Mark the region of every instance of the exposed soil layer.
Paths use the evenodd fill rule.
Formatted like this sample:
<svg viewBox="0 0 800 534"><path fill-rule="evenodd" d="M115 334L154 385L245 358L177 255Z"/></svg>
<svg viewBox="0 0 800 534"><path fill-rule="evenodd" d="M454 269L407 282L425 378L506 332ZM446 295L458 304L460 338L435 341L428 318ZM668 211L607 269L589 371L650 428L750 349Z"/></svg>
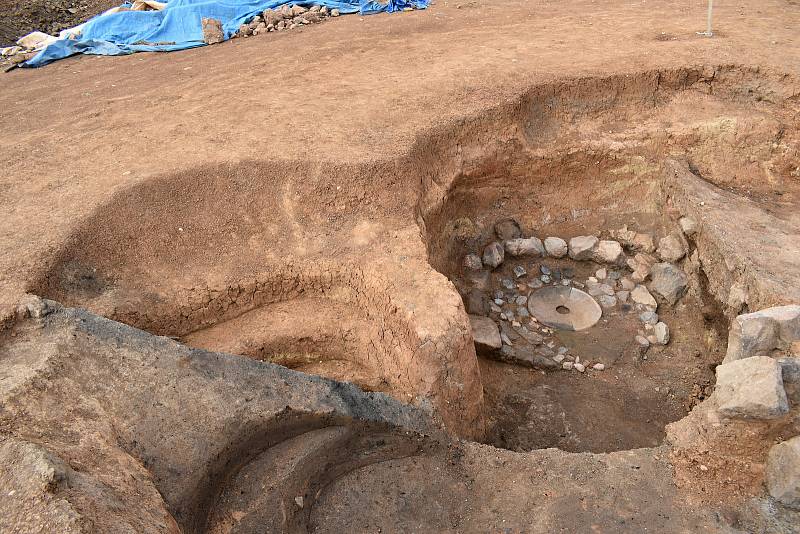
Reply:
<svg viewBox="0 0 800 534"><path fill-rule="evenodd" d="M769 424L721 421L709 399L684 412L709 392L710 367L721 357L728 318L745 311L799 301L798 58L791 54L800 10L787 2L725 3L717 39L700 39L697 2L656 0L644 3L571 1L442 5L420 13L354 18L270 39L249 39L175 54L66 60L36 72L16 70L4 78L2 127L16 134L3 139L0 198L4 202L0 280L0 460L0 487L12 488L0 502L0 520L29 531L45 524L63 532L352 531L468 532L519 531L792 532L799 518L764 493L764 457L771 443L800 433L796 411ZM515 217L527 235L571 237L629 226L663 236L680 216L691 216L702 229L690 243L691 292L673 309L658 310L672 328L673 340L638 360L611 334L628 331L609 316L610 331L559 340L609 363L607 369L586 374L533 370L477 359L463 302L461 259L487 241L498 217ZM14 315L15 305L29 291L80 308ZM354 386L292 371L271 361L388 393L365 393ZM513 449L460 441L456 435Z"/></svg>
<svg viewBox="0 0 800 534"><path fill-rule="evenodd" d="M30 0L21 1L15 0L1 0L0 5L0 46L10 46L20 37L34 31L40 31L56 36L61 30L73 27L95 16L112 7L120 5L120 2L113 0Z"/></svg>

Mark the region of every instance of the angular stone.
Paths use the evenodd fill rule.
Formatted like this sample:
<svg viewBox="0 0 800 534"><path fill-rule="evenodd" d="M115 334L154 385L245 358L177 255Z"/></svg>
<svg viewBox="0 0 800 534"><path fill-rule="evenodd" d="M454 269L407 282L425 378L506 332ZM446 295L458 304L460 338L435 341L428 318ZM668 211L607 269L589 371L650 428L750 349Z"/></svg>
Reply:
<svg viewBox="0 0 800 534"><path fill-rule="evenodd" d="M488 304L487 299L483 292L473 288L464 298L467 313L471 315L484 316L488 315Z"/></svg>
<svg viewBox="0 0 800 534"><path fill-rule="evenodd" d="M516 238L505 241L505 251L512 256L516 257L523 256L544 256L545 252L544 246L541 240L535 237L528 238Z"/></svg>
<svg viewBox="0 0 800 534"><path fill-rule="evenodd" d="M495 268L503 262L504 258L504 247L498 242L493 242L484 248L482 259L483 264L491 268Z"/></svg>
<svg viewBox="0 0 800 534"><path fill-rule="evenodd" d="M637 285L631 292L630 296L632 301L637 304L643 305L653 309L657 309L657 303L655 299L649 292L645 286L641 285Z"/></svg>
<svg viewBox="0 0 800 534"><path fill-rule="evenodd" d="M685 256L687 249L682 238L676 235L672 234L659 240L659 243L657 251L658 256L665 262L676 262Z"/></svg>
<svg viewBox="0 0 800 534"><path fill-rule="evenodd" d="M518 265L513 268L513 273L516 278L520 278L526 276L527 272L524 267L520 266L522 265Z"/></svg>
<svg viewBox="0 0 800 534"><path fill-rule="evenodd" d="M296 17L308 11L305 7L296 4L291 7L291 9L292 15Z"/></svg>
<svg viewBox="0 0 800 534"><path fill-rule="evenodd" d="M469 271L479 271L483 269L483 264L481 258L476 254L468 254L464 257L463 264L464 268Z"/></svg>
<svg viewBox="0 0 800 534"><path fill-rule="evenodd" d="M213 18L201 18L201 24L203 36L203 41L207 44L215 44L225 41L225 35L221 21Z"/></svg>
<svg viewBox="0 0 800 534"><path fill-rule="evenodd" d="M627 291L631 291L632 290L636 287L636 283L629 279L630 278L624 277L626 278L622 278L621 282L620 282L623 289Z"/></svg>
<svg viewBox="0 0 800 534"><path fill-rule="evenodd" d="M680 269L674 265L669 263L657 263L651 267L651 280L650 289L657 295L664 299L669 305L674 305L677 301L686 291L689 280L687 275Z"/></svg>
<svg viewBox="0 0 800 534"><path fill-rule="evenodd" d="M597 262L617 265L624 261L625 258L622 246L619 242L610 240L600 240L592 257Z"/></svg>
<svg viewBox="0 0 800 534"><path fill-rule="evenodd" d="M636 251L647 253L655 252L656 248L653 237L651 234L637 233L634 237L632 241L631 248Z"/></svg>
<svg viewBox="0 0 800 534"><path fill-rule="evenodd" d="M566 241L560 238L556 237L547 237L544 241L544 246L546 251L548 255L556 258L560 258L565 256L568 251L568 247Z"/></svg>
<svg viewBox="0 0 800 534"><path fill-rule="evenodd" d="M666 323L662 322L657 322L654 326L654 336L657 344L662 345L667 345L670 339L670 334L669 329Z"/></svg>
<svg viewBox="0 0 800 534"><path fill-rule="evenodd" d="M765 474L767 488L771 496L788 507L800 510L800 436L796 436L772 447L768 453Z"/></svg>
<svg viewBox="0 0 800 534"><path fill-rule="evenodd" d="M500 332L496 323L491 319L487 317L473 315L469 315L473 338L478 352L493 351L502 348L502 342Z"/></svg>
<svg viewBox="0 0 800 534"><path fill-rule="evenodd" d="M561 366L550 358L537 353L529 347L519 347L503 346L498 356L500 360L510 363L540 369L554 369Z"/></svg>
<svg viewBox="0 0 800 534"><path fill-rule="evenodd" d="M681 217L678 222L684 235L690 237L696 234L698 230L698 224L692 219L688 217Z"/></svg>
<svg viewBox="0 0 800 534"><path fill-rule="evenodd" d="M592 259L595 250L599 242L598 238L594 236L577 236L569 240L569 256L574 260L580 261Z"/></svg>
<svg viewBox="0 0 800 534"><path fill-rule="evenodd" d="M623 304L627 302L630 296L630 292L626 290L621 290L623 291L618 291L616 292L616 296L619 302Z"/></svg>
<svg viewBox="0 0 800 534"><path fill-rule="evenodd" d="M272 9L266 9L262 14L264 21L267 25L271 25L276 26L282 19L283 21L283 16L277 11Z"/></svg>
<svg viewBox="0 0 800 534"><path fill-rule="evenodd" d="M756 312L737 316L731 323L729 332L727 352L723 363L759 355L769 355L774 349L786 350L795 342L800 340L800 305L789 305L770 308Z"/></svg>
<svg viewBox="0 0 800 534"><path fill-rule="evenodd" d="M609 309L615 307L617 303L616 297L607 295L601 295L596 299L603 309Z"/></svg>
<svg viewBox="0 0 800 534"><path fill-rule="evenodd" d="M757 356L722 364L716 367L717 380L715 392L719 413L724 417L747 419L771 419L780 417L787 413L789 408L782 380L782 372L780 364L774 359L764 356Z"/></svg>
<svg viewBox="0 0 800 534"><path fill-rule="evenodd" d="M497 222L495 225L495 233L500 240L505 241L520 238L522 234L519 224L514 219L508 218Z"/></svg>
<svg viewBox="0 0 800 534"><path fill-rule="evenodd" d="M657 313L653 311L647 311L640 313L639 318L642 322L646 324L650 324L654 325L659 322L659 318Z"/></svg>

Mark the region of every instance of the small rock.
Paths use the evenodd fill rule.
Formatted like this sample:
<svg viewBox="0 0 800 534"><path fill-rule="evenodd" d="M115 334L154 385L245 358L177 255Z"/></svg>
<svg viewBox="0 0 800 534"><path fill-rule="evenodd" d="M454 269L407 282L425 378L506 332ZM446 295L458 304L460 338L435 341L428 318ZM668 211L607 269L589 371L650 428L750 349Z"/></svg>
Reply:
<svg viewBox="0 0 800 534"><path fill-rule="evenodd" d="M595 276L598 280L602 280L607 278L607 271L605 268L601 268L596 271Z"/></svg>
<svg viewBox="0 0 800 534"><path fill-rule="evenodd" d="M503 299L495 298L493 302L497 305L500 306L501 306L506 303L505 302Z"/></svg>
<svg viewBox="0 0 800 534"><path fill-rule="evenodd" d="M690 237L696 234L698 230L698 226L696 222L692 219L688 217L681 217L678 222L684 235Z"/></svg>
<svg viewBox="0 0 800 534"><path fill-rule="evenodd" d="M277 11L272 9L266 9L262 14L264 22L269 25L277 26L278 23L283 20L283 16Z"/></svg>
<svg viewBox="0 0 800 534"><path fill-rule="evenodd" d="M540 279L536 278L533 279L529 281L528 282L528 286L532 289L538 289L544 286L543 282Z"/></svg>
<svg viewBox="0 0 800 534"><path fill-rule="evenodd" d="M298 496L294 498L294 500L296 504L299 508L303 508L304 504L304 500L303 496Z"/></svg>
<svg viewBox="0 0 800 534"><path fill-rule="evenodd" d="M560 363L564 361L565 359L565 355L561 354L558 354L552 357L552 358L555 362Z"/></svg>
<svg viewBox="0 0 800 534"><path fill-rule="evenodd" d="M569 361L566 361L562 363L562 369L567 370L571 370L575 364L574 363Z"/></svg>
<svg viewBox="0 0 800 534"><path fill-rule="evenodd" d="M340 11L337 9L332 9L330 13L331 17L336 17L340 16Z"/></svg>
<svg viewBox="0 0 800 534"><path fill-rule="evenodd" d="M665 262L676 262L685 256L687 249L682 238L673 234L672 234L659 240L659 243L657 251L658 256Z"/></svg>
<svg viewBox="0 0 800 534"><path fill-rule="evenodd" d="M464 258L463 265L466 270L473 271L479 271L483 269L483 264L481 258L476 254L467 254Z"/></svg>
<svg viewBox="0 0 800 534"><path fill-rule="evenodd" d="M670 335L668 326L663 322L659 322L654 325L654 336L657 344L662 345L667 345L670 339Z"/></svg>
<svg viewBox="0 0 800 534"><path fill-rule="evenodd" d="M592 366L593 369L598 371L602 371L605 369L605 365L602 363L597 363Z"/></svg>
<svg viewBox="0 0 800 534"><path fill-rule="evenodd" d="M203 40L207 45L216 44L225 41L225 34L223 30L221 21L213 18L201 18L201 23L203 36Z"/></svg>
<svg viewBox="0 0 800 534"><path fill-rule="evenodd" d="M528 297L526 296L522 295L517 297L515 301L517 305L522 306L523 306L527 304Z"/></svg>
<svg viewBox="0 0 800 534"><path fill-rule="evenodd" d="M523 304L518 310L518 311L517 315L522 318L523 317L528 317L529 313L526 307Z"/></svg>
<svg viewBox="0 0 800 534"><path fill-rule="evenodd" d="M655 252L656 248L653 237L651 234L637 233L633 239L631 244L631 248L635 251L647 253Z"/></svg>
<svg viewBox="0 0 800 534"><path fill-rule="evenodd" d="M516 278L520 278L526 276L527 272L524 267L523 267L519 265L514 267L513 272Z"/></svg>
<svg viewBox="0 0 800 534"><path fill-rule="evenodd" d="M769 308L755 312L737 316L731 323L728 340L727 352L723 363L759 355L768 355L775 349L787 350L794 342L800 340L800 305L789 305Z"/></svg>
<svg viewBox="0 0 800 534"><path fill-rule="evenodd" d="M768 453L765 474L767 488L771 496L786 506L800 511L800 436L796 436L772 447Z"/></svg>
<svg viewBox="0 0 800 534"><path fill-rule="evenodd" d="M630 296L633 302L653 309L657 309L657 303L655 299L649 292L645 286L641 285L637 285L631 292Z"/></svg>
<svg viewBox="0 0 800 534"><path fill-rule="evenodd" d="M562 347L564 346L558 348L558 354L565 354L570 350L566 347Z"/></svg>
<svg viewBox="0 0 800 534"><path fill-rule="evenodd" d="M487 301L482 291L472 289L467 295L465 299L465 306L469 315L486 316L488 313L488 308Z"/></svg>
<svg viewBox="0 0 800 534"><path fill-rule="evenodd" d="M504 258L504 247L498 242L494 242L485 247L482 258L483 264L491 268L495 268L503 262Z"/></svg>
<svg viewBox="0 0 800 534"><path fill-rule="evenodd" d="M508 336L505 332L501 332L500 336L501 340L504 345L512 346L513 344L509 337Z"/></svg>
<svg viewBox="0 0 800 534"><path fill-rule="evenodd" d="M502 347L502 343L501 336L497 325L493 320L487 317L473 315L469 315L473 338L478 352L496 350Z"/></svg>
<svg viewBox="0 0 800 534"><path fill-rule="evenodd" d="M593 254L593 259L600 263L615 264L621 264L625 257L622 246L619 242L610 240L601 240L597 245L596 249Z"/></svg>
<svg viewBox="0 0 800 534"><path fill-rule="evenodd" d="M683 295L686 291L689 282L688 277L682 270L669 263L656 263L651 270L651 276L652 282L649 287L654 293L662 298L670 305L674 305Z"/></svg>
<svg viewBox="0 0 800 534"><path fill-rule="evenodd" d="M544 265L540 265L540 270L541 274L545 275L549 275L551 274L551 270L548 266Z"/></svg>
<svg viewBox="0 0 800 534"><path fill-rule="evenodd" d="M659 322L659 318L657 313L653 311L647 311L640 313L639 318L642 322L646 324L650 324L654 325Z"/></svg>
<svg viewBox="0 0 800 534"><path fill-rule="evenodd" d="M569 240L569 257L575 260L579 261L592 259L593 254L599 242L598 238L594 236L577 236Z"/></svg>
<svg viewBox="0 0 800 534"><path fill-rule="evenodd" d="M600 295L597 300L600 305L603 309L609 309L614 307L617 305L617 301L616 297L607 295Z"/></svg>
<svg viewBox="0 0 800 534"><path fill-rule="evenodd" d="M644 337L640 335L636 335L635 339L640 346L644 348L648 348L650 345L650 343L647 338Z"/></svg>
<svg viewBox="0 0 800 534"><path fill-rule="evenodd" d="M562 239L557 237L547 237L544 241L544 246L546 251L548 255L557 258L561 258L567 254L568 250L567 242Z"/></svg>
<svg viewBox="0 0 800 534"><path fill-rule="evenodd" d="M544 246L541 240L535 237L529 238L516 238L505 241L505 249L507 253L515 257L526 256L544 256L545 252Z"/></svg>
<svg viewBox="0 0 800 534"><path fill-rule="evenodd" d="M625 303L629 300L630 292L628 291L623 290L621 291L617 291L616 294L617 300L621 303Z"/></svg>
<svg viewBox="0 0 800 534"><path fill-rule="evenodd" d="M626 277L625 277L621 279L621 286L624 290L628 291L632 291L636 286L636 283Z"/></svg>
<svg viewBox="0 0 800 534"><path fill-rule="evenodd" d="M522 234L519 224L513 219L508 218L497 222L495 225L495 233L500 240L505 241L520 238Z"/></svg>
<svg viewBox="0 0 800 534"><path fill-rule="evenodd" d="M723 416L732 418L755 419L771 419L781 417L787 413L789 408L782 380L781 366L776 360L765 356L755 356L718 365L716 369L717 380L714 395L717 399L718 411Z"/></svg>
<svg viewBox="0 0 800 534"><path fill-rule="evenodd" d="M550 276L546 275L542 275L539 279L540 279L542 283L550 283L551 281L551 280Z"/></svg>
<svg viewBox="0 0 800 534"><path fill-rule="evenodd" d="M503 279L501 282L502 286L506 289L510 290L514 290L516 287L516 285L514 281L510 279Z"/></svg>
<svg viewBox="0 0 800 534"><path fill-rule="evenodd" d="M309 11L304 7L296 4L291 7L291 12L294 17L298 16Z"/></svg>
<svg viewBox="0 0 800 534"><path fill-rule="evenodd" d="M497 301L490 303L490 311L494 313L500 313L502 312L502 308L500 308L500 306L495 303Z"/></svg>
<svg viewBox="0 0 800 534"><path fill-rule="evenodd" d="M575 370L582 373L585 371L585 367L583 364L579 363L575 363L573 367L574 367Z"/></svg>

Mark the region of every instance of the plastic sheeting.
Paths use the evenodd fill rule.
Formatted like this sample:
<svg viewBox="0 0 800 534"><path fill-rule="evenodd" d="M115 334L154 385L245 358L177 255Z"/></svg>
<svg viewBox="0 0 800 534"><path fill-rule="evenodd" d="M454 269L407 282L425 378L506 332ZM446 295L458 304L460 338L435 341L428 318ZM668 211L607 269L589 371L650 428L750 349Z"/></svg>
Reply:
<svg viewBox="0 0 800 534"><path fill-rule="evenodd" d="M38 67L75 54L120 55L143 51L171 51L204 46L201 18L212 18L221 21L226 40L236 33L239 26L267 9L274 9L285 4L306 6L319 5L338 10L343 14L352 13L368 14L399 11L408 8L422 9L427 7L429 0L389 0L384 3L372 0L323 0L301 1L271 0L169 0L165 8L159 11L134 11L124 10L98 16L83 25L78 38L64 38L52 43L22 66L29 67Z"/></svg>

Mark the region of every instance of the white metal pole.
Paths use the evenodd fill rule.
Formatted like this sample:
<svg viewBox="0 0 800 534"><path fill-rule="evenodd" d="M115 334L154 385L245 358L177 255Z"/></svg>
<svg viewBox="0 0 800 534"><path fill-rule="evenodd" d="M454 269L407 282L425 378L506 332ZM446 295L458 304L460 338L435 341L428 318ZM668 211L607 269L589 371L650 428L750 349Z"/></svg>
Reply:
<svg viewBox="0 0 800 534"><path fill-rule="evenodd" d="M713 4L713 0L708 0L707 26L706 35L709 37L713 35L712 30L712 16Z"/></svg>

